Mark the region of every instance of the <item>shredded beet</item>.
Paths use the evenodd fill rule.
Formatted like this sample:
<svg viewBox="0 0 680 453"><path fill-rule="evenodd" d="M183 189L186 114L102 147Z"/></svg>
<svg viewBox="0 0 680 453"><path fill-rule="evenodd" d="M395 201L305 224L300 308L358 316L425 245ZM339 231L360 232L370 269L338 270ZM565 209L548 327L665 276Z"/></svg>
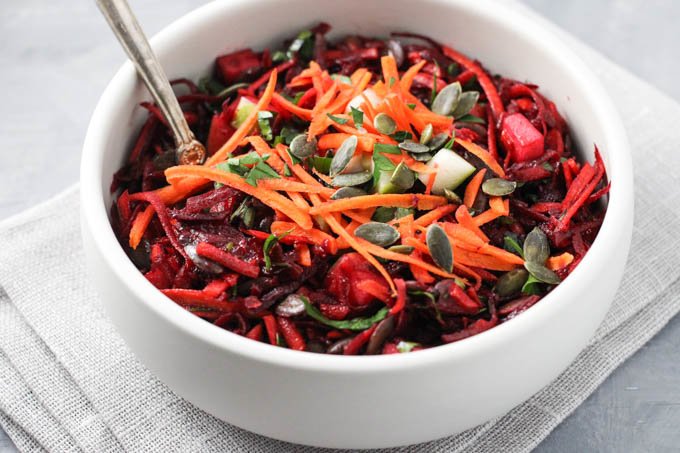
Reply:
<svg viewBox="0 0 680 453"><path fill-rule="evenodd" d="M213 75L196 83L183 78L173 82L186 118L198 139L206 144L209 158L207 166L177 166L172 135L157 105L142 103L148 113L124 165L115 175L110 189L118 195L111 208L112 225L130 259L154 286L179 306L217 326L256 341L302 351L347 355L406 353L458 341L491 329L531 308L572 272L591 246L602 224L610 185L597 148L593 164L582 160L574 146L567 124L554 103L543 96L537 86L489 73L482 63L423 36L396 32L388 41L352 35L334 42L325 38L331 26L322 23L284 43L281 49L243 50L216 57ZM434 155L449 152L466 162L471 172L447 192L439 190ZM448 85L459 82L462 92L448 111L441 112ZM337 169L343 150L350 136L356 136L354 160ZM361 180L348 184L360 192L338 191L337 175ZM364 179L365 160L373 159L373 174ZM317 141L293 140L304 132ZM313 142L312 156L300 146ZM377 115L386 115L393 124L380 122ZM403 171L397 179L397 163Z"/></svg>

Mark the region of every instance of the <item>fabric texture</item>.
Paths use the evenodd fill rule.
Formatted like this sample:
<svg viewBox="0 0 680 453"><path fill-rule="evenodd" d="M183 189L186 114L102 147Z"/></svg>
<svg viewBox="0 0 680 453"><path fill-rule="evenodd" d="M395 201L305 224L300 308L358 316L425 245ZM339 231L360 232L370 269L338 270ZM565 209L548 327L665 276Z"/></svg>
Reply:
<svg viewBox="0 0 680 453"><path fill-rule="evenodd" d="M80 236L78 191L76 187L39 206L0 224L0 411L0 423L22 451L61 451L106 452L124 451L310 452L316 449L279 442L241 430L204 413L170 391L134 358L107 318L86 273ZM569 415L612 371L660 330L680 309L680 268L675 265L680 237L680 191L679 187L680 163L675 149L680 140L680 105L571 38L563 36L598 74L615 102L629 132L636 175L636 216L632 247L626 273L612 307L590 344L557 380L505 416L450 438L393 450L404 452L505 452L530 451Z"/></svg>

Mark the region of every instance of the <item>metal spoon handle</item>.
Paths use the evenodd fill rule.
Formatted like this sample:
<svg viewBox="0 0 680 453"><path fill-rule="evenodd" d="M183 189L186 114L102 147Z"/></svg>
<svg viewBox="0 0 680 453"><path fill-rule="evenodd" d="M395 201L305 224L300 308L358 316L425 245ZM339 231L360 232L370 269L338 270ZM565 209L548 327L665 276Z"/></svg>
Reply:
<svg viewBox="0 0 680 453"><path fill-rule="evenodd" d="M202 146L197 142L184 117L183 113L166 75L126 0L97 0L98 5L114 33L122 45L157 104L164 115L173 133L179 153L183 150L191 147Z"/></svg>

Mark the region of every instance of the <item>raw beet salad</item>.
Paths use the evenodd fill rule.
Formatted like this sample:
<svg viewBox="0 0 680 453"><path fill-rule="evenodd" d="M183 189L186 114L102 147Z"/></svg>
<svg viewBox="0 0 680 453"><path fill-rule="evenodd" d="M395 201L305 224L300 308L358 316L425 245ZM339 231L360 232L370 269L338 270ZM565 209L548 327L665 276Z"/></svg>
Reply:
<svg viewBox="0 0 680 453"><path fill-rule="evenodd" d="M151 283L176 304L215 325L250 339L296 350L349 355L404 353L462 340L507 321L537 303L575 268L591 245L601 225L609 186L602 160L595 149L594 165L578 159L567 125L553 102L542 95L536 86L489 73L477 60L422 36L397 32L389 39L349 36L337 41L327 40L328 25L320 24L283 43L281 49L256 52L248 48L216 58L213 76L197 83L184 79L173 82L189 125L208 151L206 161L180 166L171 132L156 105L143 103L149 114L124 166L115 176L111 190L119 194L112 208L112 224L129 257Z"/></svg>

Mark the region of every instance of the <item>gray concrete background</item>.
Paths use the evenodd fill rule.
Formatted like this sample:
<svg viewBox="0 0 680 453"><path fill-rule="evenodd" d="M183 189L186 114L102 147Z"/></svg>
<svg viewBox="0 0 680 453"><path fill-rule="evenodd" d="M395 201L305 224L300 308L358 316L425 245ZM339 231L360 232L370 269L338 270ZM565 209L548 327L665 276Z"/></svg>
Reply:
<svg viewBox="0 0 680 453"><path fill-rule="evenodd" d="M0 150L0 220L48 198L77 180L80 150L89 117L103 88L124 59L92 1L2 0L0 6L0 133L4 144ZM603 385L538 447L538 452L615 452L680 451L680 317L676 317L664 330L607 379ZM572 1L522 0L550 19L621 65L680 101L680 61L678 53L680 46L680 2L672 0L579 0ZM202 2L187 0L129 0L150 35ZM0 429L0 453L16 451Z"/></svg>

